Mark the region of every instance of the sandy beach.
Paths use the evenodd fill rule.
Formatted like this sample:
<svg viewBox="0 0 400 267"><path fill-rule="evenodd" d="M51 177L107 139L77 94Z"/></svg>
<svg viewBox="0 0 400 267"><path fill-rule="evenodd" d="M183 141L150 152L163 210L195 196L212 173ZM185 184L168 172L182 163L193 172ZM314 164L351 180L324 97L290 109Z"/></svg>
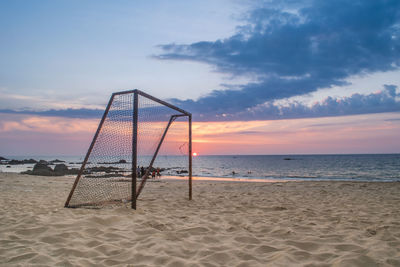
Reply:
<svg viewBox="0 0 400 267"><path fill-rule="evenodd" d="M96 209L67 209L63 206L73 182L72 178L31 176L0 172L0 266L7 266L224 266L400 266L400 183L328 182L284 182L267 183L194 181L193 201L187 201L187 185L185 181L164 180L147 184L138 202L138 211L131 210L128 204L119 207Z"/></svg>

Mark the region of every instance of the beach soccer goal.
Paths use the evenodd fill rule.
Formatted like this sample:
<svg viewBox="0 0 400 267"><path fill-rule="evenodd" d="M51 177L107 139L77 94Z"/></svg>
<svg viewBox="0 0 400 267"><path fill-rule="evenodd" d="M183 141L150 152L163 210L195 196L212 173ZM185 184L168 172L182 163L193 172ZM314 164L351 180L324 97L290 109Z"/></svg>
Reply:
<svg viewBox="0 0 400 267"><path fill-rule="evenodd" d="M164 173L188 176L189 199L192 199L192 142L191 125L192 117L190 113L162 100L158 99L139 90L130 90L112 94L80 169L66 202L65 207L75 208L80 207L99 207L131 202L131 208L136 209L137 200L149 178L153 176L157 176Z"/></svg>

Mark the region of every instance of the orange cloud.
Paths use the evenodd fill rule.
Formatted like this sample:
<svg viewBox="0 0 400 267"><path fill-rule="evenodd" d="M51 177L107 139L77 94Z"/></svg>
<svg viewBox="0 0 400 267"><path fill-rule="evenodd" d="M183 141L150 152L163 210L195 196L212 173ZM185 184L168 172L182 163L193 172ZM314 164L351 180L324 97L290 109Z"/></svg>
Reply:
<svg viewBox="0 0 400 267"><path fill-rule="evenodd" d="M35 116L25 115L7 115L6 119L0 120L0 132L12 132L16 131L31 132L38 132L60 134L69 134L85 132L91 132L95 131L99 121L96 119L74 119L70 118L50 117Z"/></svg>

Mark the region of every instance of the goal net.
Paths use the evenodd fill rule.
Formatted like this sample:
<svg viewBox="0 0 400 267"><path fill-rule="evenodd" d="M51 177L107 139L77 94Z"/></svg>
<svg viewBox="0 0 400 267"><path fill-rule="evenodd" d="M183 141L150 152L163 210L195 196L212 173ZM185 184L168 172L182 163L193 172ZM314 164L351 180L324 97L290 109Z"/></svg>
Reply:
<svg viewBox="0 0 400 267"><path fill-rule="evenodd" d="M168 103L158 99L138 90L113 93L109 102L80 169L64 207L96 207L131 202L132 208L136 209L136 201L143 189L147 180L160 175L184 175L189 177L189 199L191 199L191 168L191 114Z"/></svg>

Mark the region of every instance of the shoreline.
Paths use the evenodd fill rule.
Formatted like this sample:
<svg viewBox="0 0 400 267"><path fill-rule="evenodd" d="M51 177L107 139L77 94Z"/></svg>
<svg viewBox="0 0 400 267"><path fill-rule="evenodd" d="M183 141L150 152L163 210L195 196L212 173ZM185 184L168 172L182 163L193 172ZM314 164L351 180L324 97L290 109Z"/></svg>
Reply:
<svg viewBox="0 0 400 267"><path fill-rule="evenodd" d="M390 178L384 179L361 179L363 178L356 179L334 178L336 179L328 178L285 178L279 179L267 178L263 178L255 177L257 178L236 177L228 177L206 176L192 176L193 181L199 181L236 182L264 183L304 182L340 182L379 183L400 183L400 181L396 180L391 180ZM188 176L167 175L163 175L159 178L154 179L150 177L146 181L172 180L188 180ZM64 177L70 179L75 179L77 175L50 176L29 175L27 176L44 177ZM27 175L22 173L16 172L0 172L4 174L8 174Z"/></svg>
<svg viewBox="0 0 400 267"><path fill-rule="evenodd" d="M351 179L343 179L339 178L337 179L333 179L303 178L280 179L256 178L238 178L224 177L192 176L193 181L206 181L233 182L268 183L303 182L355 182L364 183L362 182L369 183L400 183L400 181L394 181L389 179L381 180L376 179L374 180L369 180L365 179L365 180L359 179L361 180ZM162 176L161 179L170 180L188 180L188 177L174 176Z"/></svg>

